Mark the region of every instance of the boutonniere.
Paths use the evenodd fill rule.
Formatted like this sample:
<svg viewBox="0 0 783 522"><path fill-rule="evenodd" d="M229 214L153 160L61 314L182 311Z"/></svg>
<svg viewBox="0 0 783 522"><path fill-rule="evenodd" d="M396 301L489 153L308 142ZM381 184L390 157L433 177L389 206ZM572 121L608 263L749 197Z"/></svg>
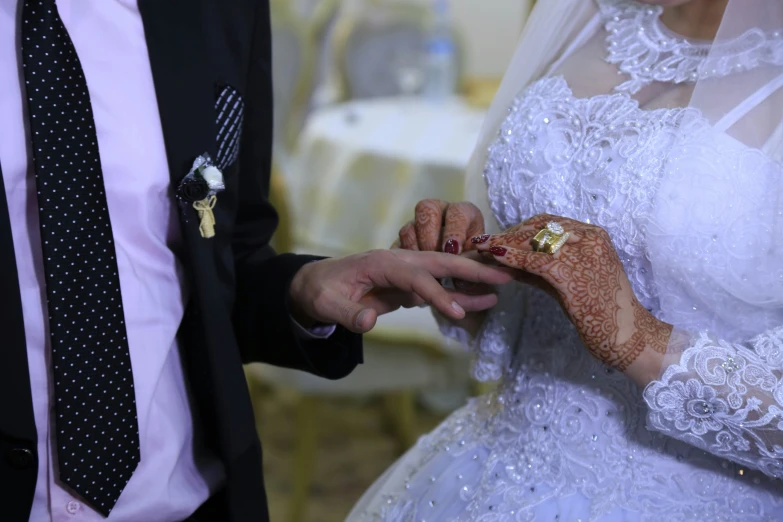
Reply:
<svg viewBox="0 0 783 522"><path fill-rule="evenodd" d="M196 159L191 170L181 181L177 190L177 198L183 203L191 206L197 211L200 221L199 230L203 238L212 238L215 234L215 220L213 210L217 200L217 194L225 188L222 172L212 164L209 154L205 153Z"/></svg>

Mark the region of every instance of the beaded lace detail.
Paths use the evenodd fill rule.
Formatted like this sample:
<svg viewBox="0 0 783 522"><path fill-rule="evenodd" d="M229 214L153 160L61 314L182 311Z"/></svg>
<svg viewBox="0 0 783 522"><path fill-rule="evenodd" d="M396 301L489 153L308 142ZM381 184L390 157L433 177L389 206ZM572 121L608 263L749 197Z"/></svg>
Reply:
<svg viewBox="0 0 783 522"><path fill-rule="evenodd" d="M659 19L663 10L662 6L646 6L631 0L602 0L600 4L608 35L606 41L608 55L606 61L615 65L631 78L617 87L615 91L633 94L653 82L668 82L673 83L694 82L698 79L726 76L734 72L755 68L767 64L783 65L783 33L779 31L767 32L757 29L751 29L735 39L713 45L709 42L694 41L686 39L669 30Z"/></svg>
<svg viewBox="0 0 783 522"><path fill-rule="evenodd" d="M783 478L783 356L783 326L754 339L747 346L714 339L705 333L698 335L677 363L670 366L659 381L653 382L645 389L644 397L650 409L648 420L651 429L685 440L695 446L763 471L772 477Z"/></svg>
<svg viewBox="0 0 783 522"><path fill-rule="evenodd" d="M456 522L518 522L553 519L566 506L587 498L577 518L559 517L563 520L718 521L769 521L783 519L783 502L778 481L762 473L707 453L717 443L726 443L726 456L741 438L728 427L728 418L722 419L725 435L716 435L706 443L693 443L693 433L673 391L680 380L698 370L687 360L647 394L660 405L652 427L673 436L665 436L647 428L643 394L622 374L613 371L592 358L556 302L538 290L508 284L501 293L499 303L472 344L478 355L475 373L480 379L503 379L497 394L473 401L424 438L417 445L361 520L391 522L445 521ZM642 110L626 92L576 99L562 77L539 79L516 98L489 151L485 172L491 209L503 229L544 211L603 226L613 239L637 297L656 315L661 312L646 245L647 229L663 173L663 161L684 119L698 122L689 109ZM755 374L747 370L735 384L748 387ZM733 352L733 364L748 362ZM749 397L742 397L748 407L756 403ZM770 399L770 413L780 404ZM729 383L713 395L722 396ZM716 401L705 403L720 410ZM772 443L765 450L778 451Z"/></svg>
<svg viewBox="0 0 783 522"><path fill-rule="evenodd" d="M623 93L597 96L587 99L575 98L562 76L539 80L515 100L496 140L490 148L484 175L489 187L490 207L504 230L538 213L550 213L601 226L610 233L638 298L649 309L657 308L657 291L650 279L650 264L645 251L643 230L652 208L652 200L661 180L664 157L654 152L669 149L676 138L679 124L688 110L679 109L641 110L636 101Z"/></svg>
<svg viewBox="0 0 783 522"><path fill-rule="evenodd" d="M684 314L674 324L719 326L711 333L685 337L681 359L643 391L590 355L556 302L540 291L514 284L502 288L499 302L470 346L476 353L475 376L481 380L502 380L497 393L471 402L428 435L394 468L360 520L379 522L521 522L545 520L618 521L783 521L783 372L783 327L743 344L716 339L720 332L739 329L724 317L712 317L681 286L684 272L710 302L717 300L743 318L756 302L772 303L763 292L783 282L783 273L771 254L762 270L771 274L747 303L728 294L719 282L744 276L738 262L711 265L710 279L697 277L705 253L722 260L723 231L688 230L684 242L670 245L676 251L669 266L660 264L660 197L675 209L684 208L666 182L675 149L692 161L683 163L691 176L730 186L733 174L771 169L769 179L781 170L758 151L712 139L711 126L693 109L642 110L631 95L654 82L683 83L783 61L783 40L779 34L754 30L710 49L709 44L684 40L660 23L661 9L626 0L599 0L607 34L608 58L628 79L611 93L584 98L575 97L564 77L541 78L517 96L488 151L485 173L490 207L501 228L513 226L535 214L550 213L601 226L610 234L637 297L657 317L676 309ZM750 330L757 334L759 324L783 324L779 307L756 312ZM730 236L748 238L754 249L769 246L750 230L735 228ZM735 209L715 204L732 223L745 223L748 216ZM760 223L774 222L769 208L752 207ZM465 332L445 329L464 338Z"/></svg>

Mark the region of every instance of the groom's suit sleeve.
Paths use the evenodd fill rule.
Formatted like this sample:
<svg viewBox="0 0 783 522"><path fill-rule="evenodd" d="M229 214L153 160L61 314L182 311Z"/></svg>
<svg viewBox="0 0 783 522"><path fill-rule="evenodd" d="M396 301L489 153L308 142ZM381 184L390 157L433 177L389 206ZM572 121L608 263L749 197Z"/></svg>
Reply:
<svg viewBox="0 0 783 522"><path fill-rule="evenodd" d="M278 223L278 217L268 198L270 176L273 120L271 71L271 42L268 0L257 0L245 95L246 109L239 159L239 204L233 240L236 275L236 302L234 312L234 328L244 362L257 361L306 371L328 378L340 378L350 373L362 360L362 343L360 337L339 326L327 339L308 338L298 330L289 312L288 291L293 277L302 266L319 258L288 254L276 255L269 243Z"/></svg>

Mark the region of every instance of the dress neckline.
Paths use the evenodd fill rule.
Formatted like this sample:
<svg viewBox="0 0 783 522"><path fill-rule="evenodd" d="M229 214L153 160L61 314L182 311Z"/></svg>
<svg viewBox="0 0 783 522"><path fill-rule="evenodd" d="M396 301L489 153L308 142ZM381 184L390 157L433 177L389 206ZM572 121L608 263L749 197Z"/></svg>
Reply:
<svg viewBox="0 0 783 522"><path fill-rule="evenodd" d="M710 78L721 77L765 65L783 65L783 30L765 32L757 28L750 29L738 37L717 43L710 41L684 37L670 29L661 21L662 7L642 4L634 0L599 0L607 36L605 42L607 54L605 61L618 66L619 70L631 78L617 87L617 91L633 94L654 82L685 83Z"/></svg>

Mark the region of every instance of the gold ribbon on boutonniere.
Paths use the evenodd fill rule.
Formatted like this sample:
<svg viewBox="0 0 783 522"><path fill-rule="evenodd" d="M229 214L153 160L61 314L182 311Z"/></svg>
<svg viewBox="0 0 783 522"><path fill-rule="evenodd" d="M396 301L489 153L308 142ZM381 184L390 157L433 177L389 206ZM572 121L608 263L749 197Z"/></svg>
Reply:
<svg viewBox="0 0 783 522"><path fill-rule="evenodd" d="M177 197L180 201L196 210L200 220L199 229L201 236L208 239L215 236L215 219L213 210L217 202L217 193L225 188L222 172L212 164L209 154L205 153L196 159L190 172L182 179L177 190Z"/></svg>
<svg viewBox="0 0 783 522"><path fill-rule="evenodd" d="M216 196L212 196L210 197L193 203L193 207L198 213L200 221L199 230L203 238L212 238L215 234L215 223L214 214L212 210L216 203Z"/></svg>

